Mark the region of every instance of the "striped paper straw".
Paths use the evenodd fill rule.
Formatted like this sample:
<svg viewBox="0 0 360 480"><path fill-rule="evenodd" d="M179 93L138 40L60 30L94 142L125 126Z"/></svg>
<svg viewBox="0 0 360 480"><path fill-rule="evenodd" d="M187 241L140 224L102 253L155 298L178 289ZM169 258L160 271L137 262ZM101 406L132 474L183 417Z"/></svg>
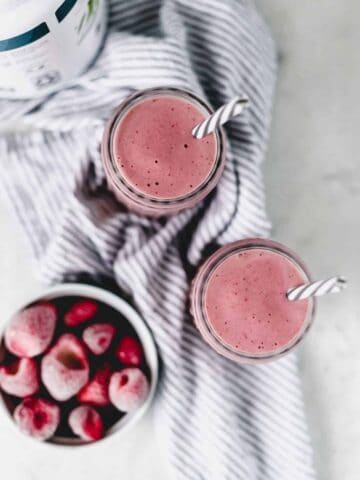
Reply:
<svg viewBox="0 0 360 480"><path fill-rule="evenodd" d="M306 299L310 297L317 296L321 296L330 293L335 293L339 292L345 288L346 284L346 279L341 276L335 276L325 280L321 280L304 284L297 287L292 288L287 291L287 296L288 300L293 301L301 300Z"/></svg>
<svg viewBox="0 0 360 480"><path fill-rule="evenodd" d="M192 136L198 139L201 139L213 132L222 125L229 121L232 118L242 113L242 112L249 102L248 98L244 96L236 97L221 107L212 114L205 120L194 127L192 131Z"/></svg>

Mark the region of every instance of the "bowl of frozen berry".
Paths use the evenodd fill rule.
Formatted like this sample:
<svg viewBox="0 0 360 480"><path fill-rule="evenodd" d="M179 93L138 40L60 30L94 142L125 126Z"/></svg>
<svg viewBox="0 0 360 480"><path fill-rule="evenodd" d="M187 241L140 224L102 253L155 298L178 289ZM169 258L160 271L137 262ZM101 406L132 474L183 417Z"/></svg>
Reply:
<svg viewBox="0 0 360 480"><path fill-rule="evenodd" d="M155 343L147 326L139 314L122 298L101 288L80 284L65 284L51 288L41 296L27 303L18 310L7 323L0 340L0 401L18 430L36 439L54 444L71 445L82 445L97 441L117 432L124 432L133 425L144 415L154 396L158 378L158 358Z"/></svg>

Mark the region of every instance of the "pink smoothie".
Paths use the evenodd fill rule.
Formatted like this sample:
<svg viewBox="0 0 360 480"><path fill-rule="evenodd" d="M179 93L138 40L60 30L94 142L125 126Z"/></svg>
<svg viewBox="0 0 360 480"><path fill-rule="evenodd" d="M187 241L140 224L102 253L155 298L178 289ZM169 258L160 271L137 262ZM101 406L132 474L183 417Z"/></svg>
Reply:
<svg viewBox="0 0 360 480"><path fill-rule="evenodd" d="M286 256L266 249L254 248L230 255L216 266L209 279L204 293L205 311L208 322L215 333L223 343L238 351L248 354L269 354L285 347L297 337L302 330L308 314L309 302L305 300L293 302L287 300L286 293L289 288L305 282L306 276L295 263Z"/></svg>
<svg viewBox="0 0 360 480"><path fill-rule="evenodd" d="M195 105L186 100L174 95L159 95L138 102L127 112L117 125L113 137L113 151L119 171L133 189L143 194L160 199L173 199L187 195L196 190L207 180L214 167L217 156L217 143L216 136L212 134L201 140L193 138L191 132L195 125L205 119L206 114Z"/></svg>

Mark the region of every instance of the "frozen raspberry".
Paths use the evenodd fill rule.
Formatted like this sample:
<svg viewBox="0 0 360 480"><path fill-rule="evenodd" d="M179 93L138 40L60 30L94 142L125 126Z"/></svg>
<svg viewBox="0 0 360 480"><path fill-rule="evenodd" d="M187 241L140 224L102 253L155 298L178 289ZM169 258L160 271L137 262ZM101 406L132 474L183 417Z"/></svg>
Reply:
<svg viewBox="0 0 360 480"><path fill-rule="evenodd" d="M98 310L98 304L91 300L85 300L74 304L66 314L65 313L64 321L67 326L75 327L89 320L95 316Z"/></svg>
<svg viewBox="0 0 360 480"><path fill-rule="evenodd" d="M53 398L59 401L65 401L76 395L79 391L89 380L89 363L85 349L81 342L72 334L63 334L49 352L43 357L41 365L41 377L44 384Z"/></svg>
<svg viewBox="0 0 360 480"><path fill-rule="evenodd" d="M28 308L18 313L13 317L5 331L5 345L10 352L21 357L33 357L42 353L48 348L54 334L57 317L56 307L49 303L43 303Z"/></svg>
<svg viewBox="0 0 360 480"><path fill-rule="evenodd" d="M92 380L83 387L78 394L77 398L79 402L86 403L99 406L105 406L110 404L108 392L110 379L111 375L111 371L110 366L106 364L105 366L104 366L96 372Z"/></svg>
<svg viewBox="0 0 360 480"><path fill-rule="evenodd" d="M134 338L129 336L125 336L120 342L116 350L116 354L121 363L126 364L124 365L138 366L142 363L143 359L143 352L142 347L139 341Z"/></svg>
<svg viewBox="0 0 360 480"><path fill-rule="evenodd" d="M24 397L32 395L38 391L39 387L37 367L35 360L28 358L24 358L17 360L8 366L0 366L0 386L3 391L11 395L19 397Z"/></svg>
<svg viewBox="0 0 360 480"><path fill-rule="evenodd" d="M74 434L86 441L94 441L98 440L103 437L104 433L104 427L102 419L99 413L93 408L89 406L84 405L76 408L70 413L69 418L69 425Z"/></svg>
<svg viewBox="0 0 360 480"><path fill-rule="evenodd" d="M115 333L115 327L108 323L99 323L90 326L85 329L82 337L84 342L92 352L96 355L100 355L104 353L109 347L111 343Z"/></svg>
<svg viewBox="0 0 360 480"><path fill-rule="evenodd" d="M110 380L109 391L110 402L119 410L123 412L130 412L135 410L143 404L149 392L149 384L147 378L139 368L127 368L119 372L113 373Z"/></svg>
<svg viewBox="0 0 360 480"><path fill-rule="evenodd" d="M14 419L21 431L40 440L46 440L53 436L60 422L60 410L58 406L47 400L39 398L30 397L23 400L22 403L17 406L14 412Z"/></svg>

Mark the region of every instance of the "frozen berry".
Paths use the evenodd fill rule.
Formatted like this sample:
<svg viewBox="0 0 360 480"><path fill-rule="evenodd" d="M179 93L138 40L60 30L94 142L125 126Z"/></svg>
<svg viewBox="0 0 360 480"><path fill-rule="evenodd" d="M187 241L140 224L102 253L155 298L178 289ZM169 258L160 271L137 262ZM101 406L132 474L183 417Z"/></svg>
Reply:
<svg viewBox="0 0 360 480"><path fill-rule="evenodd" d="M84 405L76 408L70 413L69 418L69 425L73 433L81 438L86 441L94 441L98 440L103 437L104 433L104 427L102 419L99 413L93 408L89 406Z"/></svg>
<svg viewBox="0 0 360 480"><path fill-rule="evenodd" d="M39 398L28 397L21 402L16 408L14 412L14 419L21 431L40 440L46 440L53 436L60 422L60 410L58 406L47 400Z"/></svg>
<svg viewBox="0 0 360 480"><path fill-rule="evenodd" d="M104 353L109 347L111 343L115 333L115 327L108 323L99 323L90 326L85 329L83 333L83 340L90 350L96 355L100 355Z"/></svg>
<svg viewBox="0 0 360 480"><path fill-rule="evenodd" d="M38 391L39 385L37 367L35 360L28 358L23 358L18 360L7 366L0 366L0 386L5 393L19 397L24 397L32 395Z"/></svg>
<svg viewBox="0 0 360 480"><path fill-rule="evenodd" d="M49 346L54 334L57 317L56 307L49 303L43 303L25 309L14 316L5 330L5 345L10 352L21 357L32 357L43 353Z"/></svg>
<svg viewBox="0 0 360 480"><path fill-rule="evenodd" d="M99 406L105 406L110 404L108 392L110 379L111 375L111 370L109 365L105 365L95 373L94 378L81 389L77 396L78 401L82 403L86 403Z"/></svg>
<svg viewBox="0 0 360 480"><path fill-rule="evenodd" d="M77 394L82 387L89 381L89 363L85 349L81 342L72 334L63 334L49 352L43 357L41 365L41 377L44 384L53 398L59 401L65 401Z"/></svg>
<svg viewBox="0 0 360 480"><path fill-rule="evenodd" d="M116 350L116 354L121 363L126 364L124 365L138 366L142 363L143 359L143 352L142 347L139 341L134 338L129 336L125 336L120 342Z"/></svg>
<svg viewBox="0 0 360 480"><path fill-rule="evenodd" d="M113 373L110 380L109 391L110 402L119 410L123 412L130 412L135 410L143 404L149 392L149 384L147 378L141 370L137 368L127 368L121 371Z"/></svg>
<svg viewBox="0 0 360 480"><path fill-rule="evenodd" d="M95 316L98 311L98 304L91 300L84 300L74 304L66 314L65 313L64 321L67 326L75 327L91 319Z"/></svg>

